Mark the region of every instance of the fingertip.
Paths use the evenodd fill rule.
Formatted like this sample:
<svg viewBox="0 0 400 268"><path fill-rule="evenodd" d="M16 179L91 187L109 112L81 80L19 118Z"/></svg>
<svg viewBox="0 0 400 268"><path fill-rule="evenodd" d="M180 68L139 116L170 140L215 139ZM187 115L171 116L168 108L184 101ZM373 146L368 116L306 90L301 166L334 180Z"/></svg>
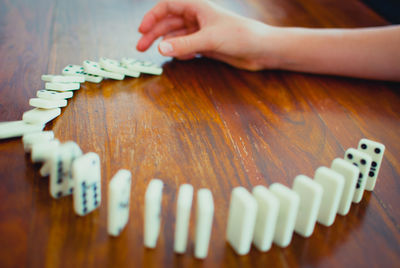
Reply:
<svg viewBox="0 0 400 268"><path fill-rule="evenodd" d="M142 24L141 24L138 29L138 32L142 34L144 34L145 33L143 28Z"/></svg>
<svg viewBox="0 0 400 268"><path fill-rule="evenodd" d="M149 12L150 13L145 14L139 27L139 32L144 34L145 33L149 32L155 24L156 22L156 20L153 13Z"/></svg>
<svg viewBox="0 0 400 268"><path fill-rule="evenodd" d="M138 42L136 46L136 49L139 51L144 52L147 48L145 44L144 43L143 39L141 38Z"/></svg>

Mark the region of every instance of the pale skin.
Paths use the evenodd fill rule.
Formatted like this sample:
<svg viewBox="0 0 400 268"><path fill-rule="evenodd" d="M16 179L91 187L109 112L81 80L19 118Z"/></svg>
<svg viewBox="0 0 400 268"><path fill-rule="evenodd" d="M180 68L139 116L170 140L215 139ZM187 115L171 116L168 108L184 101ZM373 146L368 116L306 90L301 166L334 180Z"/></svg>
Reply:
<svg viewBox="0 0 400 268"><path fill-rule="evenodd" d="M278 69L312 73L336 75L381 80L400 81L400 26L390 26L348 29L320 29L285 27L272 26L249 18L243 17L226 10L207 0L162 0L149 11L145 15L138 30L142 35L136 47L140 51L146 51L160 36L164 40L157 46L162 55L183 59L190 59L198 55L216 59L242 69L257 71L265 69Z"/></svg>

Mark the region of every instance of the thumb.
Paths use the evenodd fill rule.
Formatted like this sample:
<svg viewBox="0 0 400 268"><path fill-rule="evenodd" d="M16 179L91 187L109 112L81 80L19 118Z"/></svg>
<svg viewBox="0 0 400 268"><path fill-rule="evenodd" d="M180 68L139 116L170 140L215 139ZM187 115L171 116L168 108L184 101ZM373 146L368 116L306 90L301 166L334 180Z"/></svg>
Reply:
<svg viewBox="0 0 400 268"><path fill-rule="evenodd" d="M199 31L192 34L171 38L160 42L159 46L159 50L162 55L166 56L177 57L196 53L202 51L207 50L207 42L208 44L207 37L201 32Z"/></svg>

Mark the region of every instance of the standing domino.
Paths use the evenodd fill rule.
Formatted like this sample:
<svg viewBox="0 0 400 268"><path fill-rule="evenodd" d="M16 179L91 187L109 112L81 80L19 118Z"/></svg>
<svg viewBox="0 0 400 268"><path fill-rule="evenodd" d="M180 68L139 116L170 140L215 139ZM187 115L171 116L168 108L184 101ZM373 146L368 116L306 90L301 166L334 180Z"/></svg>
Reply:
<svg viewBox="0 0 400 268"><path fill-rule="evenodd" d="M103 77L97 75L89 74L85 72L83 67L78 65L68 65L62 70L62 74L68 76L80 76L84 78L85 80L86 81L94 83L100 83L103 79Z"/></svg>
<svg viewBox="0 0 400 268"><path fill-rule="evenodd" d="M333 170L340 174L344 177L344 186L342 196L339 203L338 212L341 215L345 215L349 212L350 208L353 198L357 181L360 171L358 167L350 163L345 160L340 158L336 158L332 163L331 168Z"/></svg>
<svg viewBox="0 0 400 268"><path fill-rule="evenodd" d="M34 143L31 148L31 159L33 163L44 162L48 160L53 152L60 144L59 140L56 139L43 142L38 143Z"/></svg>
<svg viewBox="0 0 400 268"><path fill-rule="evenodd" d="M73 201L74 199L74 210L78 215L83 216L89 213L94 210L100 205L101 199L101 181L100 158L96 153L90 152L78 158L73 162L72 169L72 175L75 183L74 186Z"/></svg>
<svg viewBox="0 0 400 268"><path fill-rule="evenodd" d="M177 201L176 220L175 229L174 252L183 254L186 250L188 236L190 216L191 209L193 196L193 186L189 184L184 184L180 186Z"/></svg>
<svg viewBox="0 0 400 268"><path fill-rule="evenodd" d="M4 139L16 137L20 137L26 134L36 132L42 131L45 125L40 123L36 124L31 124L24 121L9 121L7 122L1 122L0 125L0 139Z"/></svg>
<svg viewBox="0 0 400 268"><path fill-rule="evenodd" d="M358 150L366 153L370 156L372 160L370 169L368 173L368 176L366 184L365 189L369 191L373 191L375 186L378 175L382 161L385 149L384 145L380 143L366 139L361 139L358 146Z"/></svg>
<svg viewBox="0 0 400 268"><path fill-rule="evenodd" d="M197 193L197 199L196 222L195 245L194 254L196 258L203 259L207 256L208 252L210 237L211 237L212 225L214 213L214 204L212 194L210 190L206 189L200 189Z"/></svg>
<svg viewBox="0 0 400 268"><path fill-rule="evenodd" d="M314 180L321 185L323 189L323 193L322 200L320 208L318 215L318 222L328 227L332 225L335 219L339 204L342 195L344 184L344 177L340 174L333 170L326 167L320 167L316 170Z"/></svg>
<svg viewBox="0 0 400 268"><path fill-rule="evenodd" d="M77 75L71 76L73 75L68 76L60 75L52 75L46 74L48 75L42 75L41 77L42 81L48 82L65 83L82 83L85 81L84 77Z"/></svg>
<svg viewBox="0 0 400 268"><path fill-rule="evenodd" d="M285 247L289 245L292 238L298 212L299 205L300 199L298 194L292 190L285 186L279 183L274 183L270 186L270 190L275 196L279 201L280 205L274 238L274 243L281 247Z"/></svg>
<svg viewBox="0 0 400 268"><path fill-rule="evenodd" d="M241 187L235 187L232 191L230 202L228 221L226 237L228 241L234 250L238 255L244 255L248 253L250 249L253 237L257 214L257 201L245 188Z"/></svg>
<svg viewBox="0 0 400 268"><path fill-rule="evenodd" d="M65 107L67 104L67 100L63 99L53 100L44 99L40 98L32 98L29 100L29 104L34 107L38 108L47 109L52 109L56 108Z"/></svg>
<svg viewBox="0 0 400 268"><path fill-rule="evenodd" d="M49 176L50 174L51 168L50 161L46 161L42 166L39 171L40 175L43 177Z"/></svg>
<svg viewBox="0 0 400 268"><path fill-rule="evenodd" d="M161 206L162 198L163 182L158 179L152 179L149 184L145 196L145 213L144 220L145 218L144 227L144 245L149 248L155 248L160 231L161 219Z"/></svg>
<svg viewBox="0 0 400 268"><path fill-rule="evenodd" d="M112 72L107 71L99 66L100 65L96 62L88 60L86 60L83 62L83 66L86 72L92 74L101 76L107 78L109 78L117 80L122 80L124 79L124 75Z"/></svg>
<svg viewBox="0 0 400 268"><path fill-rule="evenodd" d="M50 178L49 189L50 193L53 198L59 198L63 196L70 195L73 193L74 186L74 182L72 176L72 164L74 160L82 155L82 152L80 148L75 142L69 141L58 146L56 150L53 151L48 161L50 162Z"/></svg>
<svg viewBox="0 0 400 268"><path fill-rule="evenodd" d="M108 191L108 233L113 236L118 236L127 224L129 217L130 200L131 190L131 175L130 171L122 169L118 171L109 184Z"/></svg>
<svg viewBox="0 0 400 268"><path fill-rule="evenodd" d="M162 68L154 63L153 63L149 61L142 61L131 58L123 58L121 62L122 65L130 70L142 73L144 73L156 75L160 75L162 72Z"/></svg>
<svg viewBox="0 0 400 268"><path fill-rule="evenodd" d="M42 132L37 132L25 134L22 139L24 147L25 152L30 152L34 143L37 143L49 141L54 139L54 132L52 131L40 131Z"/></svg>
<svg viewBox="0 0 400 268"><path fill-rule="evenodd" d="M30 110L23 113L23 117L22 118L24 122L31 124L45 124L57 117L61 114L61 110L60 108L48 109L44 109L37 108Z"/></svg>
<svg viewBox="0 0 400 268"><path fill-rule="evenodd" d="M310 178L304 175L298 175L294 180L292 189L298 194L300 198L300 202L299 209L296 221L295 232L304 237L309 237L313 232L316 222L321 203L323 192L323 188L316 182Z"/></svg>
<svg viewBox="0 0 400 268"><path fill-rule="evenodd" d="M130 70L127 68L121 65L121 63L115 60L109 59L102 57L99 62L100 66L106 70L112 72L122 74L128 76L134 77L138 77L140 76L140 72Z"/></svg>
<svg viewBox="0 0 400 268"><path fill-rule="evenodd" d="M279 202L277 198L264 186L259 185L254 187L252 193L257 202L258 206L257 215L253 240L254 245L261 251L264 252L268 251L271 247L274 236L278 215L279 207Z"/></svg>
<svg viewBox="0 0 400 268"><path fill-rule="evenodd" d="M353 201L354 203L358 203L361 201L364 191L366 183L367 177L367 175L370 169L372 160L370 156L367 154L363 152L357 150L353 148L349 148L345 153L344 159L349 162L358 167L360 171L359 174L355 189L355 192L353 197Z"/></svg>

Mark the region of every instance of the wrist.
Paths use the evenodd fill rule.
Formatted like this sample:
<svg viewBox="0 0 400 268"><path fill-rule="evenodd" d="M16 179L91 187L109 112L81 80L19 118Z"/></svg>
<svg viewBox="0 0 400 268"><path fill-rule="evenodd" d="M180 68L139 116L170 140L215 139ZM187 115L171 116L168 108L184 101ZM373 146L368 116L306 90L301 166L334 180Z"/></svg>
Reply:
<svg viewBox="0 0 400 268"><path fill-rule="evenodd" d="M284 69L289 64L291 59L288 56L290 42L288 42L290 33L289 28L280 27L274 26L266 25L257 44L259 47L260 54L259 63L263 69Z"/></svg>

